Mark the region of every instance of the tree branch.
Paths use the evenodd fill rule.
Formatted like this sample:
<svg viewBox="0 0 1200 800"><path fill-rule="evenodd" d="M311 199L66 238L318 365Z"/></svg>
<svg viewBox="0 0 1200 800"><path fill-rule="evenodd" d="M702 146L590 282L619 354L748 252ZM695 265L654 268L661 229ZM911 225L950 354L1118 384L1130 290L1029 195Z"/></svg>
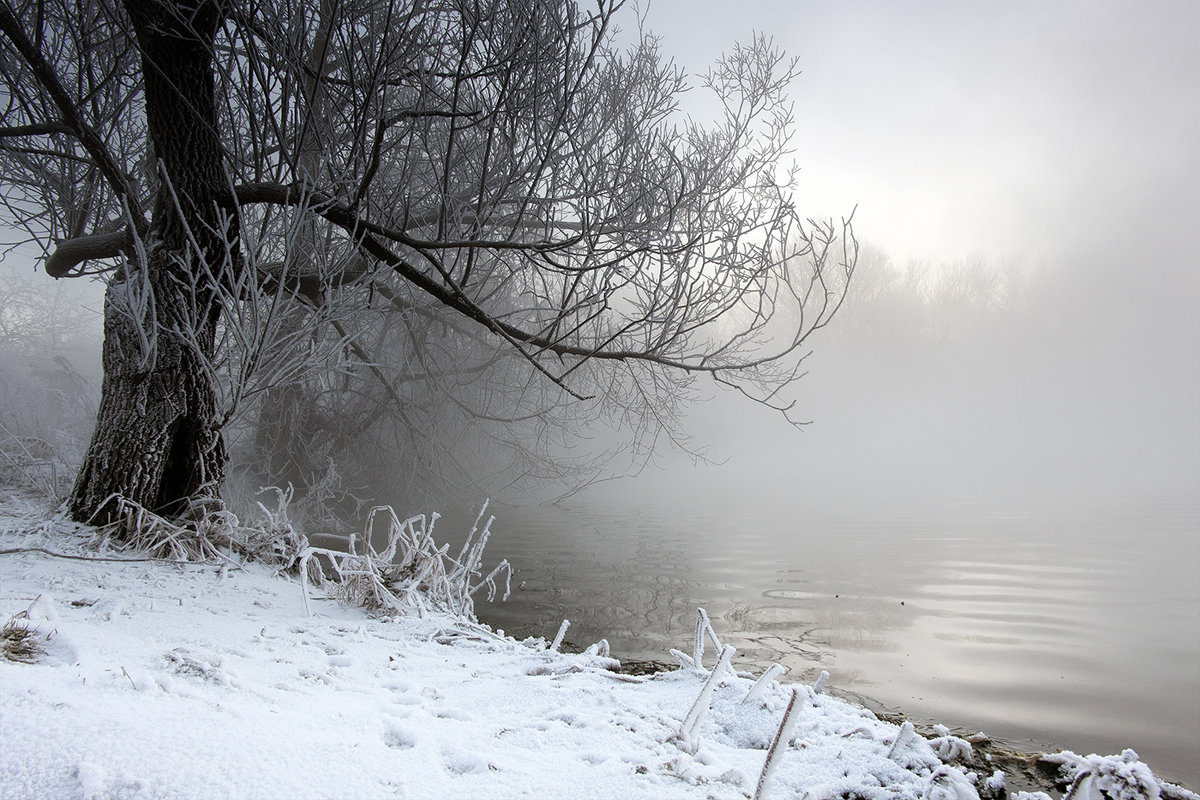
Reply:
<svg viewBox="0 0 1200 800"><path fill-rule="evenodd" d="M127 227L112 232L92 234L58 241L55 250L46 260L44 268L47 274L55 278L65 277L80 264L89 260L115 258L127 250L132 245L132 238Z"/></svg>
<svg viewBox="0 0 1200 800"><path fill-rule="evenodd" d="M72 127L61 121L56 120L17 126L0 127L0 138L4 138L47 135L56 133L61 134L72 135L76 132ZM1 16L4 9L0 9Z"/></svg>
<svg viewBox="0 0 1200 800"><path fill-rule="evenodd" d="M137 205L137 198L131 190L129 177L125 175L97 132L84 121L77 106L59 80L57 73L38 48L29 38L6 1L0 4L0 30L13 44L61 113L63 124L69 127L117 195L126 199L134 219L134 223L140 232L147 224Z"/></svg>
<svg viewBox="0 0 1200 800"><path fill-rule="evenodd" d="M243 205L262 203L293 207L309 203L311 211L340 227L359 241L359 246L442 304L473 320L514 345L531 364L568 391L561 378L550 374L531 353L518 346L522 344L560 356L578 357L584 360L637 361L689 372L716 374L761 367L784 358L802 345L808 334L802 335L780 351L737 363L712 363L709 357L703 356L696 360L669 357L650 350L622 349L606 349L615 336L596 346L572 345L505 323L487 312L469 298L460 287L443 275L449 285L444 285L422 271L371 235L380 227L364 220L348 207L287 185L259 183L235 187L237 201Z"/></svg>

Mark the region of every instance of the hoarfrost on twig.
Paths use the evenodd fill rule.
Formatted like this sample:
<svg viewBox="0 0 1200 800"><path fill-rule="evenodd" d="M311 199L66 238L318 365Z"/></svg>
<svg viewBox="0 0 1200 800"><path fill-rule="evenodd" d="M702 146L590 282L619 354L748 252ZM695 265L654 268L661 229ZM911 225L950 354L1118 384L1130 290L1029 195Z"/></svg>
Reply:
<svg viewBox="0 0 1200 800"><path fill-rule="evenodd" d="M609 658L611 652L609 642L602 638L597 642L587 647L584 651L584 655L600 656L598 657Z"/></svg>
<svg viewBox="0 0 1200 800"><path fill-rule="evenodd" d="M754 800L765 800L769 783L783 752L787 747L799 716L800 703L798 702L799 694L798 690L793 687L791 691L791 696L778 729L767 753L754 796Z"/></svg>
<svg viewBox="0 0 1200 800"><path fill-rule="evenodd" d="M758 679L745 696L742 703L748 703L761 694L770 684L776 677L787 671L787 668L777 663L773 663Z"/></svg>
<svg viewBox="0 0 1200 800"><path fill-rule="evenodd" d="M704 608L697 608L697 622L692 657L693 667L698 670L703 670L704 637L707 632L718 654L722 649L722 645L716 633Z"/></svg>
<svg viewBox="0 0 1200 800"><path fill-rule="evenodd" d="M489 600L495 598L499 573L505 574L505 599L511 588L511 565L505 559L480 580L483 551L490 536L493 517L488 517L481 530L479 524L487 507L486 501L456 559L448 555L449 545L438 546L432 536L439 514L413 516L402 522L390 506L377 506L369 511L365 528L362 554L354 546L347 552L307 546L299 556L304 605L308 614L308 585L311 577L324 586L325 579L320 569L309 570L314 556L321 556L334 574L339 599L402 614L415 610L421 615L429 607L474 620L474 596L481 588L487 587ZM387 545L380 552L374 548L376 521L387 520Z"/></svg>
<svg viewBox="0 0 1200 800"><path fill-rule="evenodd" d="M679 732L680 739L687 744L693 744L696 730L709 709L714 688L724 670L728 667L736 648L727 645L722 648L720 657L717 664L709 675L700 692L680 727Z"/></svg>
<svg viewBox="0 0 1200 800"><path fill-rule="evenodd" d="M695 662L692 656L689 656L676 649L671 648L669 652L678 662L682 669L691 669L695 668Z"/></svg>
<svg viewBox="0 0 1200 800"><path fill-rule="evenodd" d="M560 626L556 635L552 643L549 648L550 651L557 652L563 641L565 635L570 625L569 620L564 619Z"/></svg>

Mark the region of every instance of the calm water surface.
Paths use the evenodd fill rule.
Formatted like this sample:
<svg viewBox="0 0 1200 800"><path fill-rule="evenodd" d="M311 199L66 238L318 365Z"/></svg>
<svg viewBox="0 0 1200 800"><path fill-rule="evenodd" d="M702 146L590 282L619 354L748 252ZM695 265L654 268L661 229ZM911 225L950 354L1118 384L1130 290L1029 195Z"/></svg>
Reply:
<svg viewBox="0 0 1200 800"><path fill-rule="evenodd" d="M728 513L662 514L583 508L497 509L488 561L506 556L519 570L509 602L479 606L481 619L514 635L552 637L563 617L573 622L567 639L580 647L606 637L618 658L668 661L671 646L689 652L697 605L706 608L719 635L738 648L737 661L744 670L778 662L789 668L788 679L810 681L824 668L838 688L915 719L985 732L1021 747L1113 753L1132 746L1162 778L1200 787L1200 499L1108 502L1007 511L978 506L808 509L784 512L747 508Z"/></svg>

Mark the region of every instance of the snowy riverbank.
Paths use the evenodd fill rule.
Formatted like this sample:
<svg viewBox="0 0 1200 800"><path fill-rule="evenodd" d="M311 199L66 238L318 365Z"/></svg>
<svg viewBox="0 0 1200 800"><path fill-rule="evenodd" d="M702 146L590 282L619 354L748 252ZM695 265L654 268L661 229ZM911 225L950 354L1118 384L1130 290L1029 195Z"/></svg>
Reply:
<svg viewBox="0 0 1200 800"><path fill-rule="evenodd" d="M544 640L518 642L463 619L436 613L379 619L313 593L307 615L299 582L262 565L172 564L93 547L91 532L51 519L29 499L0 495L0 620L33 631L26 663L0 658L0 798L623 798L753 798L794 687L769 681L748 701L756 676L739 675L736 654L729 670L682 669L649 677L617 674L603 650L571 655L552 652ZM965 740L948 734L926 739L810 687L796 687L792 731L783 739L763 797L963 799L1004 796L1005 776ZM1103 759L1063 755L1063 779L1077 778L1074 795L1091 800L1099 788L1121 789L1123 798L1197 795L1158 783L1132 756ZM718 663L710 646L705 666Z"/></svg>

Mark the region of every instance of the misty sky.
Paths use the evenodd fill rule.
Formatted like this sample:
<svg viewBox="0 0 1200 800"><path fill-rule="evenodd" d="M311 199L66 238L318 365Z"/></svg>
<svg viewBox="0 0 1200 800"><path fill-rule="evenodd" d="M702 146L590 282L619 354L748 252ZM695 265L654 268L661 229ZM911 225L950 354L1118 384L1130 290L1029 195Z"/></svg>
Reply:
<svg viewBox="0 0 1200 800"><path fill-rule="evenodd" d="M645 25L662 36L664 49L694 75L731 43L762 30L798 59L803 73L793 86L797 118L796 157L803 170L800 199L815 214L843 214L857 203L862 234L898 257L954 258L978 251L1062 256L1133 227L1144 229L1139 238L1180 244L1200 209L1200 8L1193 0L1136 2L1032 2L839 2L796 0L652 0Z"/></svg>
<svg viewBox="0 0 1200 800"><path fill-rule="evenodd" d="M933 483L971 462L991 464L981 479L1030 470L1025 482L1059 480L1083 465L1102 474L1105 487L1131 481L1200 489L1200 264L1192 239L1200 216L1200 10L1197 0L941 2L757 0L631 0L618 22L628 32L643 23L662 38L663 51L695 76L732 44L762 30L798 59L802 73L792 86L796 117L795 158L801 169L797 197L802 214L820 217L855 213L858 236L897 263L1011 259L1039 275L1040 314L1011 334L1011 351L972 359L969 351L939 354L937 363L918 350L891 352L887 360L826 339L815 339L810 371L797 392L802 416L815 422L801 435L746 402L706 407L693 414L697 443L731 464L701 476L667 455L671 481L754 482L766 488L817 477L839 484ZM700 116L711 112L696 89L683 106ZM636 479L659 492L651 470Z"/></svg>
<svg viewBox="0 0 1200 800"><path fill-rule="evenodd" d="M797 436L759 409L719 401L692 415L698 444L730 462L719 469L691 469L667 458L667 473L644 473L634 484L652 498L667 494L728 498L753 487L763 496L909 494L1088 495L1165 490L1200 497L1200 263L1192 238L1200 211L1200 2L857 2L653 0L644 24L662 37L664 51L695 75L732 43L762 30L798 59L802 73L793 85L797 126L795 157L802 169L797 199L807 216L843 215L857 204L857 234L897 264L1010 260L1031 271L1037 307L1011 328L929 349L898 346L884 355L835 338L818 340L797 397L812 426ZM705 107L696 95L685 108L701 116Z"/></svg>

